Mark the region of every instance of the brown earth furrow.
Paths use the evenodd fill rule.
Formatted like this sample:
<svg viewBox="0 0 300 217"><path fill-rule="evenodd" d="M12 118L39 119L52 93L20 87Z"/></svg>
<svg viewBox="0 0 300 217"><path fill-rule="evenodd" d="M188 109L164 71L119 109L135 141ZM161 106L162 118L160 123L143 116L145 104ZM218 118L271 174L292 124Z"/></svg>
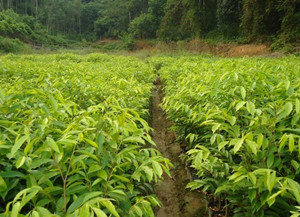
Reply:
<svg viewBox="0 0 300 217"><path fill-rule="evenodd" d="M206 217L206 203L203 196L197 192L193 192L185 188L187 183L190 181L188 173L186 169L184 161L180 157L182 151L180 145L176 143L176 137L175 133L170 131L169 128L172 124L167 119L165 114L159 105L163 98L162 84L159 78L155 81L155 86L152 93L153 94L152 117L152 126L154 129L152 140L157 144L157 149L161 152L163 156L169 158L175 167L171 170L172 178L165 174L164 175L164 180L159 183L155 186L155 191L162 203L162 207L156 212L156 217Z"/></svg>

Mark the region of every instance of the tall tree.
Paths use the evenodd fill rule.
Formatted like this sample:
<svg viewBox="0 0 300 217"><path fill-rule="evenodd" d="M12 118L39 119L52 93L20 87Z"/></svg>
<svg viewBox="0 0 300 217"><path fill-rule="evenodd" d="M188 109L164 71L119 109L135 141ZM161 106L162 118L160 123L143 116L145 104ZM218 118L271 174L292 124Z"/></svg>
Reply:
<svg viewBox="0 0 300 217"><path fill-rule="evenodd" d="M218 0L217 13L217 23L218 29L222 34L223 36L228 37L233 37L238 35L239 31L240 24L240 20L242 15L242 0Z"/></svg>
<svg viewBox="0 0 300 217"><path fill-rule="evenodd" d="M35 0L35 13L36 19L37 21L38 13L38 0Z"/></svg>
<svg viewBox="0 0 300 217"><path fill-rule="evenodd" d="M157 37L164 40L178 40L187 39L195 37L205 37L209 32L218 33L229 38L233 38L237 35L242 35L251 40L268 40L274 36L280 36L280 40L294 42L299 38L300 15L299 8L300 0L0 0L0 10L12 10L19 14L31 15L37 21L47 27L48 32L52 34L65 34L75 39L84 37L89 40L96 40L100 38L119 38L120 35L128 31L138 38Z"/></svg>
<svg viewBox="0 0 300 217"><path fill-rule="evenodd" d="M248 36L249 40L260 38L265 39L271 35L276 34L280 29L282 17L283 14L277 9L279 0L245 0L243 4L243 8L242 25L244 33Z"/></svg>
<svg viewBox="0 0 300 217"><path fill-rule="evenodd" d="M205 34L216 27L216 18L217 0L168 0L164 17L163 17L159 32L159 36L164 40L176 40L193 37L200 36Z"/></svg>

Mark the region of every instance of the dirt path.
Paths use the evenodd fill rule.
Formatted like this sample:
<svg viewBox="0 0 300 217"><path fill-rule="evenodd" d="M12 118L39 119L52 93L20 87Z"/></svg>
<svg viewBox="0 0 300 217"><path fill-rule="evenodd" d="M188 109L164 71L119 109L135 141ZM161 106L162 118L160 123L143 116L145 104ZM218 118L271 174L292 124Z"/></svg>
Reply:
<svg viewBox="0 0 300 217"><path fill-rule="evenodd" d="M172 178L168 177L165 173L164 180L155 186L156 193L163 204L161 208L156 212L156 217L206 217L206 203L201 194L197 192L192 192L184 188L189 181L189 176L184 163L179 156L182 152L180 145L176 143L176 137L174 133L169 131L170 123L166 118L166 116L159 106L163 97L162 84L159 78L155 81L155 86L153 90L152 121L152 127L154 128L153 139L156 144L158 149L163 155L165 157L169 158L175 167L171 172L172 174Z"/></svg>

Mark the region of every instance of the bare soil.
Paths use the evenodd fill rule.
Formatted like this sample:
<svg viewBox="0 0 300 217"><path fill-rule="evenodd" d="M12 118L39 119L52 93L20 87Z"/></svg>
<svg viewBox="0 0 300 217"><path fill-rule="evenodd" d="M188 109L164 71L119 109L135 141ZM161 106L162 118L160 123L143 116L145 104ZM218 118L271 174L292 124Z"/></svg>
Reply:
<svg viewBox="0 0 300 217"><path fill-rule="evenodd" d="M153 139L156 144L158 149L163 155L165 157L169 158L174 165L174 167L171 171L172 177L171 179L167 174L164 174L164 180L159 183L155 186L155 191L162 203L162 207L156 211L156 217L207 217L207 206L203 194L185 188L187 184L190 180L190 176L184 162L180 157L182 150L180 146L176 141L176 137L175 133L170 131L169 128L172 123L168 121L165 114L159 105L163 97L162 84L159 78L157 78L153 92L152 119L152 127L154 128Z"/></svg>
<svg viewBox="0 0 300 217"><path fill-rule="evenodd" d="M259 56L264 56L269 55L272 53L267 45L261 44L244 44L222 43L210 44L203 41L199 39L194 39L190 41L184 46L188 49L189 52L196 53L206 53L215 55L223 57L241 57L248 56L246 57Z"/></svg>
<svg viewBox="0 0 300 217"><path fill-rule="evenodd" d="M150 43L145 40L137 40L134 46L134 50L128 53L135 55L139 53L146 53L147 57L162 53L167 53L186 52L193 54L210 54L222 57L251 57L255 56L266 57L280 57L286 54L279 52L273 52L268 45L264 44L253 44L255 43L248 44L226 43L209 43L198 38L196 38L189 41L176 42L172 42L166 43L167 42ZM98 44L104 45L115 42L119 40L106 39L98 40ZM296 44L294 49L295 53L300 51L300 45Z"/></svg>
<svg viewBox="0 0 300 217"><path fill-rule="evenodd" d="M269 49L266 45L259 45L249 44L247 45L238 45L233 47L228 50L228 52L224 53L224 56L230 57L249 56L259 56L268 55L271 53Z"/></svg>

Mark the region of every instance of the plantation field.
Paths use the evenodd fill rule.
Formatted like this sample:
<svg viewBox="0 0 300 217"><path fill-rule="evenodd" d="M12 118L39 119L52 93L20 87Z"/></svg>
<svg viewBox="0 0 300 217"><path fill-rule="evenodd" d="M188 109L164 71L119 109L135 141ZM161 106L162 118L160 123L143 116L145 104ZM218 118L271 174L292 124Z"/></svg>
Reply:
<svg viewBox="0 0 300 217"><path fill-rule="evenodd" d="M149 116L149 100L151 95L152 83L155 77L153 68L134 58L103 55L76 56L67 55L37 56L6 56L0 58L0 127L1 131L0 150L0 212L0 216L18 216L18 213L28 216L133 216L154 216L152 208L160 203L153 193L151 182L156 182L161 178L163 171L169 173L169 161L160 155L158 151L149 145L153 143L149 134L150 130L146 120Z"/></svg>
<svg viewBox="0 0 300 217"><path fill-rule="evenodd" d="M276 59L266 59L250 58L228 59L194 57L182 58L154 58L149 61L158 68L165 87L165 96L162 106L173 123L179 138L186 144L187 160L193 169L194 181L188 184L189 189L200 189L210 195L209 202L216 196L218 200L214 202L226 207L233 216L290 216L292 211L296 217L300 215L296 208L300 202L300 83L300 59L295 57Z"/></svg>
<svg viewBox="0 0 300 217"><path fill-rule="evenodd" d="M155 191L156 183L175 186L183 186L178 181L190 178L182 171L178 176L176 168L185 168L185 163L180 162L181 157L187 163L192 181L187 185L188 191L201 190L207 197L209 207L216 206L222 215L233 216L277 217L300 216L300 58L291 56L276 59L258 58L244 58L228 59L209 56L161 57L152 57L143 61L136 58L98 54L92 54L84 56L69 54L58 55L9 55L0 57L0 217L17 216L75 216L121 217L156 216L161 217L155 207L163 206L165 210L177 210L181 217L189 204L184 201L163 204L159 201L176 201L169 198L157 198ZM170 131L163 119L163 112L153 115L153 107L158 112L162 109L172 124L180 147L174 147L178 156L172 156L170 144L176 146L175 142L169 141ZM183 187L174 189L169 186L159 188L170 192L165 196L185 194ZM152 139L153 134L159 139L158 150ZM165 156L169 156L179 162L171 162ZM160 109L157 100L163 97ZM154 124L154 130L148 125L151 120ZM174 179L166 178L172 174ZM171 169L175 164L175 172Z"/></svg>

